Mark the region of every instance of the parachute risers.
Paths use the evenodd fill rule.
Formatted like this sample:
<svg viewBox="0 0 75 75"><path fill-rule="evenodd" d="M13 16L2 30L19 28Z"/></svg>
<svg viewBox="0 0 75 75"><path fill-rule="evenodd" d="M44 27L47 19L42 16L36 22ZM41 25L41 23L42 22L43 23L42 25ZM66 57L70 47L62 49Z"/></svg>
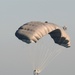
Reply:
<svg viewBox="0 0 75 75"><path fill-rule="evenodd" d="M40 71L38 70L34 70L33 73L35 75L39 75Z"/></svg>

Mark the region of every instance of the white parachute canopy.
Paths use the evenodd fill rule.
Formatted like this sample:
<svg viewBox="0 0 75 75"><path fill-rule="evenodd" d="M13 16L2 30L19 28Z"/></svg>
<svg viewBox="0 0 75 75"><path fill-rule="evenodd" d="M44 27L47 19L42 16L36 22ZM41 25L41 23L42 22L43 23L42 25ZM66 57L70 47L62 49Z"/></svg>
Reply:
<svg viewBox="0 0 75 75"><path fill-rule="evenodd" d="M62 28L55 24L46 22L44 23L45 22L31 21L33 22L29 22L23 25L17 30L15 34L17 38L21 40L26 43L26 47L28 47L28 50L31 56L28 58L31 59L32 62L34 66L33 65L34 72L39 73L44 69L49 62L50 60L54 60L52 59L57 56L62 50L61 51L61 47L69 48L70 46L70 38L66 32L65 31L66 28L64 28L66 27ZM54 46L55 44L56 48ZM59 50L58 48L59 46ZM32 43L33 42L35 43Z"/></svg>

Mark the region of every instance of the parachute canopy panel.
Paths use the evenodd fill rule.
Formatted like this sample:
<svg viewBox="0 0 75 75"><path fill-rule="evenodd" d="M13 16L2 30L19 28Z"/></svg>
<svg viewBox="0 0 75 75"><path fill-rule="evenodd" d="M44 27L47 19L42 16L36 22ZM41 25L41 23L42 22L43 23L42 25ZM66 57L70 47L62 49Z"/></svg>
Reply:
<svg viewBox="0 0 75 75"><path fill-rule="evenodd" d="M63 28L62 28L55 24L46 22L32 21L33 22L29 22L23 25L17 30L15 34L17 38L27 43L29 43L36 42L44 36L48 34L51 36L54 41L54 42L67 48L70 47L70 38Z"/></svg>

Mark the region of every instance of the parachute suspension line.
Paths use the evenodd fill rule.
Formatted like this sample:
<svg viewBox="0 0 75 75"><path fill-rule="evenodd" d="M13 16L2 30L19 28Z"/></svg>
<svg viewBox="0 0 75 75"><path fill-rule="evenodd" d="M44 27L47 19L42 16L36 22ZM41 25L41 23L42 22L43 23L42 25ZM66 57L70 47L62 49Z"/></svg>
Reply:
<svg viewBox="0 0 75 75"><path fill-rule="evenodd" d="M38 57L37 58L38 54L37 56L39 48L35 46L37 45L35 44L34 46L36 47L33 47L33 61L34 59L33 64L33 70L36 70L36 67L38 66L37 62L38 63L37 61ZM37 48L37 49L36 50L36 48Z"/></svg>
<svg viewBox="0 0 75 75"><path fill-rule="evenodd" d="M38 44L32 44L31 48L29 49L33 49L29 51L31 52L29 52L31 56L30 57L33 67L33 71L37 70L35 71L37 72L32 72L35 74L33 75L38 75L47 65L49 63L58 55L63 51L61 48L61 47L58 49L55 48L55 44L54 43L50 49L50 45L47 49L47 46L44 46L47 44L45 42L41 42L44 44L42 46L40 42L36 43ZM39 47L38 48L38 46L39 46ZM62 46L62 48L63 48L63 47ZM53 48L54 48L54 49L53 50ZM32 58L31 59L31 57L32 57Z"/></svg>
<svg viewBox="0 0 75 75"><path fill-rule="evenodd" d="M47 65L49 63L57 56L64 50L60 49L62 50L59 49L58 50L54 50L53 53L52 51L44 63L41 65L40 70L42 71Z"/></svg>
<svg viewBox="0 0 75 75"><path fill-rule="evenodd" d="M43 44L42 46L40 42L36 42L38 43L33 45L36 47L33 47L33 52L32 50L33 54L32 52L33 56L33 61L34 59L33 64L33 70L36 70L37 73L41 72L40 71L38 67L40 65L41 57L40 58L41 54L45 54L43 52Z"/></svg>
<svg viewBox="0 0 75 75"><path fill-rule="evenodd" d="M50 62L63 51L63 47L61 48L61 45L59 49L56 50L55 48L54 50L52 49L52 50L50 50L50 52L49 52L50 54L47 56L47 58L40 67L41 72L47 65L49 63L49 60ZM65 40L62 43L63 43ZM53 50L53 51L52 51Z"/></svg>
<svg viewBox="0 0 75 75"><path fill-rule="evenodd" d="M54 49L49 50L49 49L47 50L51 52L48 53L50 53L47 57L45 61L44 61L40 67L41 72L45 67L46 67L49 62L50 60L50 62L64 50L62 49L63 47L61 49L61 45L60 48L56 50L57 49L52 50ZM62 42L63 43L65 40Z"/></svg>
<svg viewBox="0 0 75 75"><path fill-rule="evenodd" d="M45 50L48 48L46 46L44 47L39 51L41 51L40 54L40 59L38 69L40 67L43 62L44 62L47 57L47 55L49 51L50 50Z"/></svg>
<svg viewBox="0 0 75 75"><path fill-rule="evenodd" d="M33 70L37 70L39 74L40 71L41 73L40 68L43 63L47 58L48 57L48 53L50 53L50 50L46 48L48 47L46 46L48 42L49 40L50 42L50 38L48 41L41 41L39 40L35 46L36 49L34 49L33 54L34 58L33 56L34 60L33 64L34 62L33 66L34 64ZM53 47L54 44L51 46ZM53 41L51 42L54 43ZM40 41L40 42L39 43L39 41ZM50 47L50 44L49 45Z"/></svg>
<svg viewBox="0 0 75 75"><path fill-rule="evenodd" d="M56 49L58 47L56 46L56 48L55 48L55 44L54 44L52 46L48 44L49 45L49 47L48 46L46 46L46 42L37 42L35 45L34 42L30 48L30 52L29 52L31 56L30 56L31 62L33 66L33 73L34 73L34 75L38 75L47 66L48 63L50 63L56 56L59 55L63 50L61 49L61 45L59 49ZM44 45L41 45L41 43ZM51 43L52 44L53 42ZM50 48L51 47L51 48ZM62 47L63 48L63 47ZM53 48L54 48L54 49ZM31 50L32 49L32 50ZM31 57L32 57L32 58ZM34 72L35 71L35 72Z"/></svg>
<svg viewBox="0 0 75 75"><path fill-rule="evenodd" d="M38 46L38 44L32 43L31 45L27 45L27 48L28 48L28 57L29 57L29 61L31 63L33 70L35 70L38 65L38 55L40 55L38 54L39 53L39 47L37 47ZM39 45L40 46L40 45ZM40 47L41 48L41 47Z"/></svg>
<svg viewBox="0 0 75 75"><path fill-rule="evenodd" d="M46 50L48 51L45 58L40 67L46 66L45 65L48 61L50 58L50 57L53 53L52 49L53 45L51 48L51 50L49 49Z"/></svg>
<svg viewBox="0 0 75 75"><path fill-rule="evenodd" d="M42 53L40 57L41 58L40 63L39 67L38 65L39 70L41 66L45 63L48 58L50 53L52 52L52 47L53 49L54 45L52 45L51 50L47 49L47 47L43 48L46 50L43 51L43 55Z"/></svg>
<svg viewBox="0 0 75 75"><path fill-rule="evenodd" d="M34 69L34 53L33 53L35 49L34 49L33 45L34 46L33 44L29 45L28 45L27 49L28 47L28 55L29 53L28 57L30 57L29 60L29 61Z"/></svg>
<svg viewBox="0 0 75 75"><path fill-rule="evenodd" d="M37 61L38 59L38 64L37 62L38 66L37 65L36 70L39 70L41 72L40 68L42 64L46 59L47 57L48 52L49 54L49 50L47 50L46 42L44 41L41 42L43 45L40 44L41 47L40 47L39 51L39 55Z"/></svg>

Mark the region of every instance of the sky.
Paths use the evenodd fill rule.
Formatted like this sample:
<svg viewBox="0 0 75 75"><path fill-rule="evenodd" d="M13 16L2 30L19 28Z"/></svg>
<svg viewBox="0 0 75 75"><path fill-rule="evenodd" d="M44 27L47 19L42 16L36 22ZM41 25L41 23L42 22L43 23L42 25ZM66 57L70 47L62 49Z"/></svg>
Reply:
<svg viewBox="0 0 75 75"><path fill-rule="evenodd" d="M74 47L75 43L74 37L75 35L74 29L75 31L75 1L73 0L0 0L0 75L25 75L25 74L29 75L33 75L33 71L31 65L29 61L30 57L28 56L26 44L24 42L20 41L15 37L15 33L18 28L25 23L32 21L40 21L44 22L46 21L54 23L60 26L62 26L66 25L67 27L67 33L69 34L71 41L71 47L69 49L65 49L65 51L64 51L51 62L40 74L41 75L73 75L75 74L75 45Z"/></svg>

